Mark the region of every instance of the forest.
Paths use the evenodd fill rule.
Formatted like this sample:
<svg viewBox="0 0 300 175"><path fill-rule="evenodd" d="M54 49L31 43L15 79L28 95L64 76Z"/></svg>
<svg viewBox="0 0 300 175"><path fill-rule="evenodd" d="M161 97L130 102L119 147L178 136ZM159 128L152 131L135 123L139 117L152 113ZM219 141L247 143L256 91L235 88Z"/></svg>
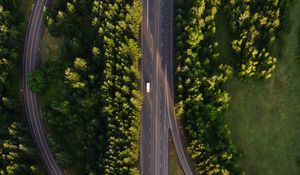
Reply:
<svg viewBox="0 0 300 175"><path fill-rule="evenodd" d="M21 96L19 80L18 76L22 69L21 62L24 31L23 24L25 19L21 17L20 11L18 13L19 2L12 3L11 1L4 0L0 0L0 77L0 123L1 127L0 132L0 175L25 175L23 174L31 175L44 174L45 172L41 164L41 161L37 153L28 129L26 119L22 117Z"/></svg>
<svg viewBox="0 0 300 175"><path fill-rule="evenodd" d="M236 35L236 39L232 40L232 48L236 54L235 55L238 59L239 72L239 76L245 78L251 77L255 77L267 79L271 77L275 69L276 65L276 58L272 54L272 47L274 44L276 38L276 34L280 25L280 5L279 7L280 0L254 1L256 0L248 1L238 0L236 1L230 1L226 4L224 8L228 15L232 32Z"/></svg>
<svg viewBox="0 0 300 175"><path fill-rule="evenodd" d="M41 95L46 97L43 110L43 116L50 131L50 144L60 165L78 174L133 174L139 174L138 165L140 115L142 99L139 86L140 78L138 63L141 56L138 42L141 19L141 5L139 0L124 1L120 0L113 1L81 0L53 0L50 7L46 11L46 24L52 36L60 38L62 42L60 54L52 58L47 59L42 67L31 74L30 79L31 89Z"/></svg>
<svg viewBox="0 0 300 175"><path fill-rule="evenodd" d="M238 0L233 1L209 0L193 0L188 3L184 3L180 1L176 4L175 19L174 25L175 31L175 51L176 57L175 78L175 101L177 114L181 121L185 129L188 142L187 151L193 161L193 166L195 170L196 174L244 174L241 168L240 161L242 155L233 143L231 137L231 133L227 125L224 120L224 114L228 108L230 98L229 93L225 90L224 85L236 72L240 78L244 80L249 78L266 79L270 78L276 67L276 59L272 54L272 50L282 19L280 15L280 3L278 0L258 1L252 0L248 1ZM220 60L224 56L219 53L219 44L216 38L216 30L223 30L216 27L216 19L219 12L226 15L226 19L230 22L230 27L233 37L231 43L234 60L232 65Z"/></svg>
<svg viewBox="0 0 300 175"><path fill-rule="evenodd" d="M176 38L176 93L176 106L177 114L182 121L188 137L188 146L187 150L194 162L194 167L197 174L242 174L239 165L237 151L230 139L230 132L227 126L223 124L222 114L228 106L229 96L227 92L222 89L222 84L231 77L233 70L229 65L223 64L219 64L218 61L220 54L215 51L218 46L214 36L216 31L215 16L221 5L221 0L212 1L200 0L198 1L193 1L190 6L181 6L177 8L176 14L175 31L178 35ZM188 9L188 13L183 12Z"/></svg>
<svg viewBox="0 0 300 175"><path fill-rule="evenodd" d="M46 31L58 41L58 52L42 59L40 68L29 75L30 89L41 97L42 116L46 126L48 141L60 166L69 174L139 175L140 120L143 97L141 93L139 64L141 56L139 44L140 28L142 16L141 0L52 0L45 12L45 21ZM242 82L252 80L267 81L273 78L279 61L274 47L284 31L282 27L286 23L287 5L293 0L191 0L186 2L179 0L175 3L174 25L175 65L175 101L176 113L187 137L187 152L192 161L192 166L197 175L210 174L233 175L245 174L241 164L243 154L233 142L230 129L225 120L225 114L229 107L230 95L225 85L235 74ZM31 137L23 110L21 85L22 57L26 26L26 19L19 9L21 1L13 0L0 0L0 166L0 175L37 175L46 173ZM216 33L223 29L217 27L217 19L220 12L228 22L231 37L230 46L233 61L224 61Z"/></svg>

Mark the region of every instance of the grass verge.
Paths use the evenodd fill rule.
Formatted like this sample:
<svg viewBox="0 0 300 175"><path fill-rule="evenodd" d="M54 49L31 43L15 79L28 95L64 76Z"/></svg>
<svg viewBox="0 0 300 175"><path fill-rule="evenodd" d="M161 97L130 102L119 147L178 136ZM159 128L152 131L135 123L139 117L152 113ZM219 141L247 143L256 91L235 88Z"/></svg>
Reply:
<svg viewBox="0 0 300 175"><path fill-rule="evenodd" d="M22 0L20 8L20 11L23 15L24 13L25 21L28 22L30 14L31 14L31 12L33 5L33 1L27 0Z"/></svg>
<svg viewBox="0 0 300 175"><path fill-rule="evenodd" d="M184 173L181 166L177 156L174 144L171 137L169 137L169 175L184 175ZM169 134L170 136L170 133Z"/></svg>

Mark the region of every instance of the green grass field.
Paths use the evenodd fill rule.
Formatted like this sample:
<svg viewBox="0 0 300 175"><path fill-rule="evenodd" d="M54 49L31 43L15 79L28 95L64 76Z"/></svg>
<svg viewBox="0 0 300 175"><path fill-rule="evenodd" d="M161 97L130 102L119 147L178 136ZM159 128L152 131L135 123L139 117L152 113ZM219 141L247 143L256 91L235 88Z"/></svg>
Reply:
<svg viewBox="0 0 300 175"><path fill-rule="evenodd" d="M278 56L278 62L276 71L271 79L266 81L260 80L252 80L242 81L235 77L228 82L226 86L230 94L231 98L229 110L226 112L225 117L231 130L233 140L243 154L242 165L245 172L251 175L296 175L300 174L300 62L296 60L300 48L299 44L297 45L300 20L300 0L297 0L296 4L291 8L289 18L291 24L288 32L284 33L283 38L277 48ZM223 53L230 62L230 52L228 51L229 45L227 44L230 40L226 34L226 27L222 27L222 21L219 21L219 30L218 35L220 42L221 50L228 50Z"/></svg>

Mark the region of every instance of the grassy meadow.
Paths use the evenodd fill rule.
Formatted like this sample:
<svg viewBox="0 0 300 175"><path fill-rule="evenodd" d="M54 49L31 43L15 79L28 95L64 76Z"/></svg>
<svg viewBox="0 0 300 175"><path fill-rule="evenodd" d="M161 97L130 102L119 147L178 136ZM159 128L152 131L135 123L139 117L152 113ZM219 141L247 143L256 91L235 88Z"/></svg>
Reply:
<svg viewBox="0 0 300 175"><path fill-rule="evenodd" d="M290 10L288 19L290 24L286 32L282 34L282 38L274 50L277 56L277 68L272 78L268 80L249 80L243 81L235 77L225 85L231 97L230 105L225 115L226 120L231 130L233 140L243 155L241 162L244 170L247 174L254 175L296 175L300 174L300 62L298 61L300 46L299 40L300 22L300 0L297 0L294 5ZM218 22L218 32L217 37L219 38L221 55L223 55L227 63L232 63L234 58L231 56L230 47L230 36L225 20L221 17Z"/></svg>

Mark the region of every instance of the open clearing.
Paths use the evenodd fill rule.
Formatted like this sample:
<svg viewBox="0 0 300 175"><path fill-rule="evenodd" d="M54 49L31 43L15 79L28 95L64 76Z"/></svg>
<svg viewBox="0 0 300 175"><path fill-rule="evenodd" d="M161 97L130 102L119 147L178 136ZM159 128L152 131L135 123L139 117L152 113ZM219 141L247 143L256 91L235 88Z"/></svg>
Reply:
<svg viewBox="0 0 300 175"><path fill-rule="evenodd" d="M297 45L298 35L300 20L300 0L297 0L296 4L291 8L289 18L291 24L289 31L284 34L282 42L278 47L279 54L277 67L276 71L271 79L266 81L258 80L252 80L242 81L235 77L227 83L227 88L230 94L231 98L229 110L226 112L225 116L232 133L233 140L245 157L241 160L245 173L252 175L296 175L300 174L300 62L296 60L297 55L300 48L299 44ZM221 38L220 44L222 48L222 39L225 43L227 39ZM230 53L224 53L226 58ZM219 36L226 36L220 32Z"/></svg>

